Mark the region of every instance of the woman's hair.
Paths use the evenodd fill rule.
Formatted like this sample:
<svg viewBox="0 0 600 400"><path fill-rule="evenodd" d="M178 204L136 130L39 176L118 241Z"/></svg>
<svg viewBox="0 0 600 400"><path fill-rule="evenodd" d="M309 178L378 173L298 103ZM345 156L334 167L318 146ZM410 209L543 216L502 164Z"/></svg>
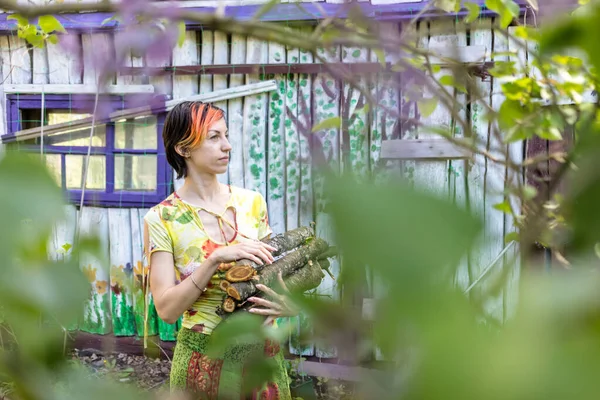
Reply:
<svg viewBox="0 0 600 400"><path fill-rule="evenodd" d="M184 158L175 150L178 145L183 149L192 149L200 145L205 138L209 127L226 115L223 110L209 103L204 103L200 101L185 101L175 105L165 118L163 130L163 138L167 161L176 172L178 179L187 176L187 167Z"/></svg>

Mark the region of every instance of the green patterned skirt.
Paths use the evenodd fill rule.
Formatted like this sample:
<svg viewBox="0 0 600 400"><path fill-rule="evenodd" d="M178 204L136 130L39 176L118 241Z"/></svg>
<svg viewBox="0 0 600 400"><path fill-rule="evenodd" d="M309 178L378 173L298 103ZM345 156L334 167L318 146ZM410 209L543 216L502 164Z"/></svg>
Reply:
<svg viewBox="0 0 600 400"><path fill-rule="evenodd" d="M227 400L231 399L240 400L248 399L257 400L291 400L288 377L284 362L283 354L278 344L269 340L260 344L246 344L233 346L226 350L221 358L207 358L206 353L212 335L207 335L185 328L181 328L178 334L172 364L170 378L171 392L184 391L192 395L192 399L205 400L222 399ZM275 372L270 380L255 388L246 387L244 377L253 367L253 360L262 355L258 352L264 352L267 362L273 363ZM219 334L217 329L213 334ZM263 362L265 357L260 357Z"/></svg>

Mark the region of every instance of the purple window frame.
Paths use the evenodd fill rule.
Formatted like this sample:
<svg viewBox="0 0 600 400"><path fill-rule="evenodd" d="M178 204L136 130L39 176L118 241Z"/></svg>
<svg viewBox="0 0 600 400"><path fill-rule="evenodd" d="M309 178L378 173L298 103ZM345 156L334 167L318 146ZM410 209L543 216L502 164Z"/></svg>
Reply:
<svg viewBox="0 0 600 400"><path fill-rule="evenodd" d="M84 196L84 205L91 206L141 208L147 208L160 202L170 193L172 181L171 177L173 172L167 161L161 134L166 114L163 109L157 108L153 114L157 119L157 150L114 149L115 123L111 122L106 122L106 142L105 147L91 147L90 155L104 155L106 159L105 174L105 190L86 189ZM115 155L119 154L157 154L156 190L151 192L114 191ZM21 124L20 111L30 109L41 109L42 101L42 95L12 95L7 95L7 122L8 132L2 139L14 138L16 132L22 129ZM45 109L60 109L90 113L94 104L94 95L48 95L44 97ZM48 154L61 154L61 174L64 180L65 168L65 155L70 154L87 154L87 147L55 146L44 146L44 152ZM102 98L103 111L108 113L128 108L130 103L126 96L111 95ZM66 189L69 201L78 205L81 199L82 190ZM24 149L40 149L36 146L23 146Z"/></svg>

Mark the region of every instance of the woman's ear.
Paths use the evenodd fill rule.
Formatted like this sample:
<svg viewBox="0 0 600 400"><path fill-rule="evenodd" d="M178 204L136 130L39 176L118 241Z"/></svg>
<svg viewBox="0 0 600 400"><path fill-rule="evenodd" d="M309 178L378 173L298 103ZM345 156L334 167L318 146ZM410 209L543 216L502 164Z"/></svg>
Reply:
<svg viewBox="0 0 600 400"><path fill-rule="evenodd" d="M188 158L189 156L189 151L181 146L180 145L176 145L175 147L175 151L181 156L185 158Z"/></svg>

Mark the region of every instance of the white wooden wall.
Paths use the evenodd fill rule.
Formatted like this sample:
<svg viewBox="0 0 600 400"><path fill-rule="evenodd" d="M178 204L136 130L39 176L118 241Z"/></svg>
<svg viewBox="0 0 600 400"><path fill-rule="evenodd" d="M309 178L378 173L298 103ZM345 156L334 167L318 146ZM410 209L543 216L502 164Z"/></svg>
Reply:
<svg viewBox="0 0 600 400"><path fill-rule="evenodd" d="M278 83L277 92L226 101L218 104L226 110L233 149L230 168L221 181L260 191L268 201L270 221L276 234L316 220L318 234L335 243L322 194L322 180L315 173L306 128L330 117L343 114L345 103L349 104L350 113L360 109L360 96L347 83L337 82L325 74L314 75L274 75ZM368 179L383 174L405 178L465 207L485 220L486 227L481 246L466 257L456 282L463 287L467 287L503 248L503 237L512 228L513 222L491 208L493 204L501 202L506 170L477 157L469 161L390 161L382 168L377 167L382 140L390 139L395 119L378 109L360 112L348 130L350 154L343 154L344 138L336 128L313 135L325 150L329 166L336 170L351 170ZM111 209L85 207L82 217L82 233L95 230L103 237L110 268L90 259L81 267L96 271L91 284L95 294L86 309L86 315L74 327L97 333L139 334L141 287L135 286L133 293L115 293L111 289L127 271L127 279L137 280L142 251L140 222L150 203L139 209ZM0 36L1 77L7 83L55 83L72 84L92 82L97 78L91 62L95 51L101 47L112 47L114 38L111 33L81 34L82 51L78 54L66 54L54 45L28 52L23 41L15 36ZM313 62L311 55L302 51L237 35L229 37L220 33L188 31L183 46L174 50L171 60L173 66L220 64ZM258 75L206 76L187 76L149 78L156 89L176 98L257 81ZM467 46L466 35L452 20L420 23L418 27L418 45L423 47L445 45ZM485 309L501 322L514 302L518 273L513 272L511 283L505 291L490 298ZM510 46L490 31L492 20L483 20L471 32L471 45L495 45L497 49ZM360 62L377 58L365 49L335 48L323 54L331 61ZM77 211L74 206L67 206L69 220L56 226L53 251L72 241ZM382 92L383 100L410 116L417 115L402 98L400 91L391 86ZM295 354L314 355L325 358L337 356L335 348L295 344L291 349ZM488 127L481 117L482 106L474 103L469 112L475 132L483 141L488 139ZM178 325L165 325L153 314L150 321L151 330L165 340L173 340ZM450 128L453 124L449 111L439 107L426 121ZM326 277L317 292L336 298L339 294L336 281ZM484 93L494 93L491 104L496 108L501 100L496 83L486 81L479 84ZM139 84L142 78L116 77L119 84ZM403 139L426 137L417 130L401 132ZM132 57L126 63L133 66L144 65L144 59ZM374 87L385 87L387 78L380 75ZM383 28L396 33L399 27L390 23ZM338 260L332 260L332 272L339 273ZM382 286L375 281L373 289L375 298ZM511 148L511 154L518 158L519 149ZM468 193L463 182L467 173ZM0 122L6 116L0 109ZM457 100L467 103L464 95Z"/></svg>

